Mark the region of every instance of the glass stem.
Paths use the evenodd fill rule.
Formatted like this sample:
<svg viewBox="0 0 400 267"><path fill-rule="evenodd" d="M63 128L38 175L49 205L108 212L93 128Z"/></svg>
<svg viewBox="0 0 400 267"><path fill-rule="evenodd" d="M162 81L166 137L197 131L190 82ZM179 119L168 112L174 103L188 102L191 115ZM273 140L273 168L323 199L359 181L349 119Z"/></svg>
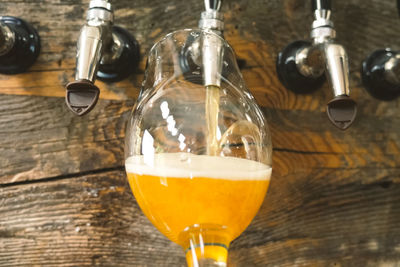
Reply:
<svg viewBox="0 0 400 267"><path fill-rule="evenodd" d="M186 251L186 258L188 267L226 267L227 265L228 248L225 244L215 243L206 243L200 238L196 240L196 238L192 238L189 242L190 242L190 247Z"/></svg>
<svg viewBox="0 0 400 267"><path fill-rule="evenodd" d="M185 251L187 263L189 267L226 267L227 265L228 250L231 239L225 228L219 225L207 224L201 225L194 225L186 228L180 235L180 242L179 242Z"/></svg>

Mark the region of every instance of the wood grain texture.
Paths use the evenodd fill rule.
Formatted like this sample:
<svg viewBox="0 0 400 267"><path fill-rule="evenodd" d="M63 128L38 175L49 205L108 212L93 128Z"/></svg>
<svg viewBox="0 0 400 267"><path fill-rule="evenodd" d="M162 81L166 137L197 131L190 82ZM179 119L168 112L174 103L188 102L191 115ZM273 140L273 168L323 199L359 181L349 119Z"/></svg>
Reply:
<svg viewBox="0 0 400 267"><path fill-rule="evenodd" d="M3 156L0 161L0 184L19 182L119 166L123 166L125 125L134 101L125 102L102 100L89 116L81 118L73 116L65 107L64 100L59 98L2 95L0 99L0 124L0 135L2 142L0 149ZM353 127L345 132L338 131L331 125L323 111L285 110L264 108L264 112L270 125L275 152L280 152L282 156L274 154L274 173L278 175L286 175L303 168L310 172L321 166L331 169L342 168L368 169L377 168L385 170L399 167L400 139L400 119L392 116L381 116L376 120L377 116L365 114L360 110L358 119Z"/></svg>
<svg viewBox="0 0 400 267"><path fill-rule="evenodd" d="M147 219L141 212L131 193L122 170L115 170L102 172L70 179L55 179L44 182L10 187L0 189L0 211L2 215L0 219L0 266L8 267L15 266L150 266L184 266L185 260L184 255L179 246L174 244L158 233Z"/></svg>
<svg viewBox="0 0 400 267"><path fill-rule="evenodd" d="M0 266L184 266L185 259L181 248L169 241L158 232L141 212L130 191L123 170L115 169L66 179L57 178L39 182L8 186L0 188L0 248ZM400 193L400 181L374 182L361 182L367 172L343 169L332 171L320 169L314 177L302 172L283 177L275 176L268 194L259 213L248 229L231 246L229 262L232 266L395 266L400 258ZM390 171L389 176L399 176L400 170ZM345 180L338 183L338 176Z"/></svg>
<svg viewBox="0 0 400 267"><path fill-rule="evenodd" d="M277 80L275 70L275 59L280 50L290 42L299 39L308 39L311 21L309 1L292 0L276 1L253 1L237 0L224 3L223 8L226 25L225 37L231 44L239 57L246 62L245 78L250 88L257 92L264 93L271 87L285 91ZM64 85L73 79L76 51L76 43L79 31L85 20L85 15L89 0L70 0L66 1L48 0L35 1L31 0L9 0L1 2L0 13L23 17L38 29L42 39L42 51L37 63L26 73L14 76L0 75L0 93L51 96L64 97ZM199 15L203 8L203 1L166 1L156 0L150 1L140 0L136 1L120 0L114 2L115 14L115 24L123 26L135 36L141 45L142 62L139 69L128 79L118 83L110 84L98 83L102 91L101 97L105 99L116 99L120 100L136 97L142 80L147 52L155 42L171 31L185 27L196 27ZM361 90L359 82L359 70L361 62L371 51L384 47L400 48L400 37L395 33L400 24L395 7L395 1L384 1L372 0L367 2L359 0L345 1L335 1L333 18L338 34L338 41L346 47L350 58L352 78L352 86L356 91ZM276 102L271 106L287 108L298 108L290 101ZM304 102L302 97L290 95L290 100L300 98L300 102ZM253 82L256 76L260 78Z"/></svg>
<svg viewBox="0 0 400 267"><path fill-rule="evenodd" d="M270 190L258 215L244 234L232 243L229 266L400 266L400 99L386 103L371 98L361 86L359 70L361 61L375 49L390 47L400 49L399 21L394 0L335 0L333 17L339 41L346 47L350 58L352 96L358 101L359 114L354 124L346 133L335 129L326 118L325 105L333 95L327 85L311 95L296 95L282 88L275 71L275 59L280 50L291 41L308 38L311 21L309 1L294 0L262 1L224 1L226 29L225 35L244 65L242 71L247 84L268 119L274 144L273 175ZM0 215L0 266L184 266L184 259L179 247L171 243L154 228L141 213L126 184L123 172L123 146L126 121L138 95L144 72L146 53L154 43L168 32L184 27L195 27L203 5L202 1L114 0L116 24L126 27L140 42L143 57L139 69L125 81L112 84L97 83L101 88L101 100L90 114L82 118L74 117L67 109L64 102L64 85L73 78L76 41L85 16L89 0L7 0L0 3L0 14L20 16L36 26L42 38L42 52L37 62L27 73L14 76L0 75Z"/></svg>
<svg viewBox="0 0 400 267"><path fill-rule="evenodd" d="M119 166L123 164L124 131L127 117L134 101L119 102L113 101L101 101L93 112L86 118L77 117L68 111L63 98L54 98L4 95L0 95L0 134L1 142L0 149L2 156L0 160L0 184L32 180Z"/></svg>

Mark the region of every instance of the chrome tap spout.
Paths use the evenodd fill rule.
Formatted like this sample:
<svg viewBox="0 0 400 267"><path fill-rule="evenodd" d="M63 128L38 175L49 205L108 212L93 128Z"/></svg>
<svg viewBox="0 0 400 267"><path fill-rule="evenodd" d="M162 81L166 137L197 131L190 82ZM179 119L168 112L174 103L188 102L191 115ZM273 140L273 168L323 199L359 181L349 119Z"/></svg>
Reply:
<svg viewBox="0 0 400 267"><path fill-rule="evenodd" d="M67 85L66 103L72 112L80 116L86 114L96 105L100 92L99 88L94 84L97 77L104 81L116 81L121 80L129 75L137 66L139 59L139 47L137 41L124 29L113 25L114 18L112 6L107 0L91 0L89 6L86 23L81 29L77 45L75 80Z"/></svg>

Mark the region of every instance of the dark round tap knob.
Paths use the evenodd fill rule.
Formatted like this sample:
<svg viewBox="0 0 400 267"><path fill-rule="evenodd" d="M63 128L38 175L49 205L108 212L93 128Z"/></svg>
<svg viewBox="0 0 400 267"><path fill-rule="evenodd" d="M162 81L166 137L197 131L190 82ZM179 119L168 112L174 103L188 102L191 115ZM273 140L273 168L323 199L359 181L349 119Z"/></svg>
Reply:
<svg viewBox="0 0 400 267"><path fill-rule="evenodd" d="M378 99L388 101L397 98L400 94L400 82L399 78L400 70L400 53L387 49L382 49L380 50L376 50L363 61L361 75L363 85L371 95Z"/></svg>
<svg viewBox="0 0 400 267"><path fill-rule="evenodd" d="M98 79L107 82L115 82L120 81L126 78L133 73L136 69L140 61L140 50L139 45L137 41L128 31L123 28L117 26L113 26L112 31L114 39L114 45L119 47L112 48L120 51L115 54L116 58L111 58L107 60L102 60L99 65L98 70L96 75Z"/></svg>
<svg viewBox="0 0 400 267"><path fill-rule="evenodd" d="M14 42L11 49L3 55L0 56L0 73L7 74L16 74L25 72L36 60L39 55L41 45L40 44L40 38L37 32L30 24L23 20L19 18L10 16L2 16L0 19L0 23L7 26L14 34Z"/></svg>
<svg viewBox="0 0 400 267"><path fill-rule="evenodd" d="M276 68L279 79L284 86L288 89L296 93L304 94L311 93L321 87L325 80L324 72L317 76L306 76L302 74L299 70L299 66L296 62L296 57L301 50L311 47L311 43L306 41L296 41L291 43L287 46L279 53L276 64Z"/></svg>

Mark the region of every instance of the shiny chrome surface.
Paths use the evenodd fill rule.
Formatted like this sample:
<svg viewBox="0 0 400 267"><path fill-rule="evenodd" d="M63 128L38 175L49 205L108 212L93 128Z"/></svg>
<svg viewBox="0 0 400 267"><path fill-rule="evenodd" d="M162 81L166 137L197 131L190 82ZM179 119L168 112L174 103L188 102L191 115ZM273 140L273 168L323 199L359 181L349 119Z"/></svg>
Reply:
<svg viewBox="0 0 400 267"><path fill-rule="evenodd" d="M107 52L110 51L111 55L107 55L104 60L109 61L115 57L113 52L118 52L120 49L112 49L114 44L112 32L113 16L111 4L107 1L103 0L92 0L89 5L89 10L87 14L87 23L82 27L77 46L77 55L75 80L87 80L93 82L95 81L97 69L100 62ZM117 48L121 45L117 43Z"/></svg>
<svg viewBox="0 0 400 267"><path fill-rule="evenodd" d="M329 27L333 28L333 23L330 19L331 15L331 11L330 9L326 9L322 6L325 6L319 1L315 1L316 4L314 12L314 21L312 25L313 30L314 29L320 27Z"/></svg>
<svg viewBox="0 0 400 267"><path fill-rule="evenodd" d="M222 35L222 33L224 29L223 14L217 11L212 10L210 11L205 11L201 13L201 18L199 22L199 28L203 29L207 29L215 31L218 34Z"/></svg>
<svg viewBox="0 0 400 267"><path fill-rule="evenodd" d="M317 45L326 43L332 41L336 36L336 32L333 28L324 26L322 27L313 28L311 32L311 37L313 40L314 45Z"/></svg>
<svg viewBox="0 0 400 267"><path fill-rule="evenodd" d="M218 11L220 10L222 2L222 0L205 0L205 7L206 11L212 11L210 10Z"/></svg>
<svg viewBox="0 0 400 267"><path fill-rule="evenodd" d="M111 3L110 4L108 0L91 0L91 2L89 4L89 8L101 8L105 9L109 11L113 11Z"/></svg>
<svg viewBox="0 0 400 267"><path fill-rule="evenodd" d="M296 66L299 72L306 77L315 77L315 78L319 77L323 74L324 70L324 67L321 50L314 47L305 47L297 52L295 58Z"/></svg>
<svg viewBox="0 0 400 267"><path fill-rule="evenodd" d="M108 50L104 52L100 62L102 64L110 64L118 59L122 54L124 43L114 34L112 34L112 43Z"/></svg>
<svg viewBox="0 0 400 267"><path fill-rule="evenodd" d="M223 14L219 12L221 5L222 1L218 0L205 0L205 9L207 10L201 13L201 18L199 22L199 28L205 30L215 33L215 35L209 34L202 35L202 40L201 44L202 54L203 79L205 87L211 85L220 87L221 81L221 77L223 54L223 44L224 40L222 38L224 27Z"/></svg>
<svg viewBox="0 0 400 267"><path fill-rule="evenodd" d="M213 85L219 87L221 83L221 77L223 54L223 44L224 40L219 36L215 34L208 34L202 36L202 53L203 57L202 60L204 85L207 86Z"/></svg>
<svg viewBox="0 0 400 267"><path fill-rule="evenodd" d="M307 77L317 77L317 75L322 73L325 68L327 78L330 84L335 97L338 96L344 95L348 96L350 92L349 85L349 70L347 54L343 46L334 42L336 36L336 32L330 19L331 15L331 10L327 9L322 9L321 4L317 1L317 6L314 12L314 17L315 19L312 25L311 37L313 41L312 47L307 49L307 51L300 51L296 57L296 64L299 71ZM319 56L315 58L315 54L310 52L315 50L319 50ZM312 56L314 56L314 60L311 60Z"/></svg>
<svg viewBox="0 0 400 267"><path fill-rule="evenodd" d="M335 97L337 96L346 95L348 96L350 94L349 83L349 76L348 59L347 54L345 50L342 45L334 43L326 43L324 46L324 54L327 73L326 74L327 76Z"/></svg>
<svg viewBox="0 0 400 267"><path fill-rule="evenodd" d="M331 12L331 10L323 9L318 8L318 9L314 11L314 14L315 20L330 20Z"/></svg>
<svg viewBox="0 0 400 267"><path fill-rule="evenodd" d="M78 52L77 53L75 80L88 80L92 82L95 81L98 64L101 58L101 53L103 48L102 35L101 27L85 25L81 30L80 36L78 41L77 48Z"/></svg>
<svg viewBox="0 0 400 267"><path fill-rule="evenodd" d="M217 32L215 33L222 35L222 33L224 29L223 14L219 11L221 7L222 1L220 0L205 0L205 11L201 13L201 18L199 22L199 28L202 29L207 29L212 30Z"/></svg>
<svg viewBox="0 0 400 267"><path fill-rule="evenodd" d="M0 56L7 54L12 48L14 46L15 40L15 35L13 31L6 25L2 23L0 23Z"/></svg>
<svg viewBox="0 0 400 267"><path fill-rule="evenodd" d="M390 58L384 65L385 72L384 73L386 79L393 84L400 84L400 78L399 80L400 74L400 54L398 53L396 53L396 54L390 57Z"/></svg>

